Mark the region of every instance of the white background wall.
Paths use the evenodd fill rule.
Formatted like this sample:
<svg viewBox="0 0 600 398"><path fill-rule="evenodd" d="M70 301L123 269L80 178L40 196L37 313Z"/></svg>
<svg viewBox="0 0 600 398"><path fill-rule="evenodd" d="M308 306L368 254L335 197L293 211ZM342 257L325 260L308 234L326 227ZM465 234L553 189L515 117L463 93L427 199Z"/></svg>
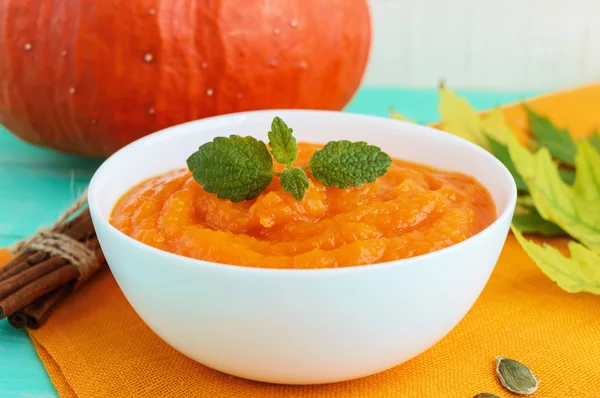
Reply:
<svg viewBox="0 0 600 398"><path fill-rule="evenodd" d="M364 83L371 86L434 87L442 77L454 88L509 90L553 90L600 80L600 0L370 0L373 25L373 43L370 61Z"/></svg>

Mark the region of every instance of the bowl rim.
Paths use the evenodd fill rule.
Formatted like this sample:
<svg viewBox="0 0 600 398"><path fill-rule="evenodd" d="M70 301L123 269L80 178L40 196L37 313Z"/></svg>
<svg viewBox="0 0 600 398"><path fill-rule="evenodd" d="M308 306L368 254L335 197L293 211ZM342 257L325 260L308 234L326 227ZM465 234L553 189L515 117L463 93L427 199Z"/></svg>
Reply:
<svg viewBox="0 0 600 398"><path fill-rule="evenodd" d="M427 261L433 261L455 251L460 250L469 245L475 245L487 235L492 233L512 218L517 199L517 189L514 179L504 164L483 148L465 139L442 131L431 126L370 115L328 110L298 109L288 109L282 108L237 112L214 116L190 121L165 128L149 134L134 141L121 148L106 159L94 173L88 186L87 192L88 204L94 223L100 222L113 234L119 239L123 239L141 250L146 250L157 256L162 257L173 266L172 262L191 267L206 267L229 272L241 272L263 274L280 273L278 274L328 275L332 273L352 273L383 269L391 267L408 267L416 263ZM401 124L415 128L426 129L435 134L448 134L448 139L459 140L471 150L479 153L491 163L500 168L510 185L507 202L502 211L491 224L471 237L447 247L427 253L407 258L382 262L344 267L299 269L293 268L265 268L215 262L188 257L156 248L141 242L125 234L115 227L102 215L98 204L95 200L95 195L101 174L107 169L108 165L120 157L123 152L128 151L132 147L141 146L150 141L158 140L178 132L185 133L182 127L255 115L267 114L272 115L273 113L326 114L371 121L375 123L390 123Z"/></svg>

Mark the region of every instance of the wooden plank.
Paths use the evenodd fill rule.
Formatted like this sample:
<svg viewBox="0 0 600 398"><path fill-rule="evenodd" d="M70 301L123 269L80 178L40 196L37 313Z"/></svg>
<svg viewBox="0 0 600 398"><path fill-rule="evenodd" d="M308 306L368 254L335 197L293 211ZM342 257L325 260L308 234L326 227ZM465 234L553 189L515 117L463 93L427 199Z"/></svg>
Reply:
<svg viewBox="0 0 600 398"><path fill-rule="evenodd" d="M10 326L6 320L1 320L0 325L0 397L58 397L56 392L27 335L24 330L16 330ZM19 237L9 238L0 236L0 248L9 246L16 241Z"/></svg>
<svg viewBox="0 0 600 398"><path fill-rule="evenodd" d="M0 125L0 164L17 166L22 165L35 165L41 167L49 167L87 169L96 167L101 162L98 160L92 160L80 157L72 156L35 146L29 144L17 138L8 132Z"/></svg>
<svg viewBox="0 0 600 398"><path fill-rule="evenodd" d="M35 351L26 333L22 330L16 330L11 327L5 319L0 324L0 397L59 397L47 374L43 365L39 360Z"/></svg>
<svg viewBox="0 0 600 398"><path fill-rule="evenodd" d="M61 212L68 208L86 187L93 173L93 169L79 169L63 167L39 167L32 165L9 166L0 163L0 236L25 236L34 233L40 226L49 225L59 216Z"/></svg>

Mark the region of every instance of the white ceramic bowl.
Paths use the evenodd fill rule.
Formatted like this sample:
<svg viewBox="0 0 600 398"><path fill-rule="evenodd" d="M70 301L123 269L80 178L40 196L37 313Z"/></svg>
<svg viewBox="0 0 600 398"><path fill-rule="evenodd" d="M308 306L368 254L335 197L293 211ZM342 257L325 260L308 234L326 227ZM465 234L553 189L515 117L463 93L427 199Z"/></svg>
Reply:
<svg viewBox="0 0 600 398"><path fill-rule="evenodd" d="M435 129L387 119L337 112L298 110L270 110L225 115L179 125L145 137L127 146L108 159L94 175L89 188L89 205L98 237L109 265L121 289L137 313L157 335L180 352L209 367L244 378L276 383L303 384L334 382L367 376L401 364L428 349L455 327L473 305L488 280L506 239L516 200L516 188L513 178L502 164L484 150L466 141ZM372 265L335 269L301 270L263 269L226 265L191 259L158 250L133 240L110 225L107 220L115 203L128 189L142 180L168 170L185 166L186 159L200 145L217 137L231 134L250 135L267 141L267 132L274 115L282 117L293 129L298 141L321 142L343 139L362 140L381 147L392 156L474 176L490 191L499 214L495 222L474 237L443 250L408 259Z"/></svg>

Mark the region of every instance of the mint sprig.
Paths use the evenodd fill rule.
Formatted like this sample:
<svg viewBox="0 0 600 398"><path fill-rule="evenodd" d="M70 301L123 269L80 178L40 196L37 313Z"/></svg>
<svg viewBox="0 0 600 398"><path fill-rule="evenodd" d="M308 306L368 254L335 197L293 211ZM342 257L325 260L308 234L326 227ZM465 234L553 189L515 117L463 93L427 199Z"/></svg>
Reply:
<svg viewBox="0 0 600 398"><path fill-rule="evenodd" d="M297 200L303 200L309 185L308 177L305 171L308 171L325 186L342 188L359 187L384 175L392 162L391 158L378 147L369 145L365 142L331 141L320 150L314 152L307 167L303 169L292 165L298 154L297 144L293 132L281 118L275 116L268 134L269 138L270 154L265 143L252 137L243 137L236 135L225 137L218 137L202 146L187 159L187 165L194 178L206 192L217 194L218 198L238 202L256 198L268 187L274 176L279 176L281 186ZM276 173L273 169L273 157L278 163L286 165L282 173Z"/></svg>
<svg viewBox="0 0 600 398"><path fill-rule="evenodd" d="M293 135L293 130L287 126L287 125L280 117L275 117L272 122L271 129L268 134L271 152L275 160L279 163L290 166L297 158L298 151L295 137Z"/></svg>
<svg viewBox="0 0 600 398"><path fill-rule="evenodd" d="M369 145L364 142L352 142L344 140L345 141L333 141L326 144L323 149L315 152L312 156L309 162L309 168L314 177L321 181L324 185L345 188L353 186L359 187L364 184L375 181L376 178L385 174L388 168L392 164L391 158L378 147Z"/></svg>
<svg viewBox="0 0 600 398"><path fill-rule="evenodd" d="M299 200L303 200L307 189L308 189L309 185L308 177L306 173L302 168L296 167L288 168L283 170L280 180L280 183L284 190L292 195L295 199Z"/></svg>
<svg viewBox="0 0 600 398"><path fill-rule="evenodd" d="M203 145L187 159L187 164L195 180L202 185L206 192L217 194L219 199L229 199L233 202L239 202L255 198L268 187L274 174L272 158L264 142L258 140L252 137L241 137L234 134L229 137L217 137L212 141Z"/></svg>

